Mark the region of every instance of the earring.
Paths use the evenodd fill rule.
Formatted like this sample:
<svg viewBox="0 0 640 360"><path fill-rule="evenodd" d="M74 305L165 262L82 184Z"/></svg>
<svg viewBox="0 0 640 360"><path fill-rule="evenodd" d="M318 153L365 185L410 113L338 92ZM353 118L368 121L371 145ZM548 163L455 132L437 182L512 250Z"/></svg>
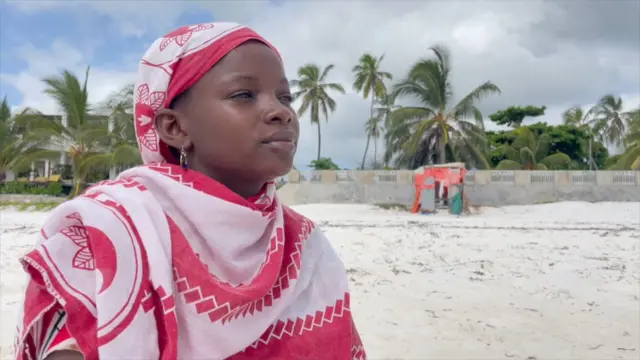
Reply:
<svg viewBox="0 0 640 360"><path fill-rule="evenodd" d="M187 157L187 153L184 146L182 146L180 152L180 165L183 169L187 169L188 167Z"/></svg>

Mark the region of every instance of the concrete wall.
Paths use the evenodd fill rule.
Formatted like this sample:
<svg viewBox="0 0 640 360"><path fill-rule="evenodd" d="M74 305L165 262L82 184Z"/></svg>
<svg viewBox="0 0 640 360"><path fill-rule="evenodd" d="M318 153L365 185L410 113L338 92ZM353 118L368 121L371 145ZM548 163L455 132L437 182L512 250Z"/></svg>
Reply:
<svg viewBox="0 0 640 360"><path fill-rule="evenodd" d="M493 206L542 203L560 201L640 201L640 172L635 171L476 171L465 176L465 192L473 204ZM413 171L310 171L306 172L292 171L288 176L288 183L280 189L279 194L282 201L287 204L326 203L397 203L411 205L414 197Z"/></svg>

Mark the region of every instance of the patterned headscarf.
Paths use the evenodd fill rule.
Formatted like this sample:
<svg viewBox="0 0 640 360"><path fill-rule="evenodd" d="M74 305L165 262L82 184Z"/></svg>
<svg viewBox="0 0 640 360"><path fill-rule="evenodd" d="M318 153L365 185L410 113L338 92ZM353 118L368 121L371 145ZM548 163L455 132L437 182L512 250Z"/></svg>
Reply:
<svg viewBox="0 0 640 360"><path fill-rule="evenodd" d="M254 31L244 26L233 23L207 23L182 27L156 40L142 58L138 72L134 96L135 106L134 114L136 125L136 133L143 162L146 164L167 162L176 164L177 160L169 150L169 146L161 141L155 128L153 119L157 111L162 108L168 108L174 99L192 86L228 53L247 41L256 40L265 44L277 52L275 48Z"/></svg>

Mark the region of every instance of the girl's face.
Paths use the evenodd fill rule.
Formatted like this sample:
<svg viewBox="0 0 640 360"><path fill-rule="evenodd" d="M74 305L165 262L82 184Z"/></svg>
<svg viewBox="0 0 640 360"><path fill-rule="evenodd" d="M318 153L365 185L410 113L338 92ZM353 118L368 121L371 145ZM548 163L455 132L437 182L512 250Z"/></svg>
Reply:
<svg viewBox="0 0 640 360"><path fill-rule="evenodd" d="M189 168L203 173L217 180L241 195L248 196L255 194L265 182L286 174L291 170L299 136L299 123L295 112L292 107L292 97L280 58L272 49L259 42L248 42L231 51L193 86L183 100L176 105L175 110L165 109L158 111L155 121L161 139L169 145L178 149L184 148L188 151Z"/></svg>

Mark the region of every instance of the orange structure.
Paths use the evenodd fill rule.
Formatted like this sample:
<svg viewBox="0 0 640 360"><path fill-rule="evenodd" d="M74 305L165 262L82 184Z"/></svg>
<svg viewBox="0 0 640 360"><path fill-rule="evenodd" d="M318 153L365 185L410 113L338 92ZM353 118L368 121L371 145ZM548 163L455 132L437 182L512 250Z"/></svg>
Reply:
<svg viewBox="0 0 640 360"><path fill-rule="evenodd" d="M412 208L412 213L418 213L421 209L421 198L422 192L437 189L437 183L446 188L462 183L466 170L463 163L452 163L448 164L425 166L414 171L414 179L415 193L414 202ZM431 177L435 180L432 184L425 181L425 180Z"/></svg>

